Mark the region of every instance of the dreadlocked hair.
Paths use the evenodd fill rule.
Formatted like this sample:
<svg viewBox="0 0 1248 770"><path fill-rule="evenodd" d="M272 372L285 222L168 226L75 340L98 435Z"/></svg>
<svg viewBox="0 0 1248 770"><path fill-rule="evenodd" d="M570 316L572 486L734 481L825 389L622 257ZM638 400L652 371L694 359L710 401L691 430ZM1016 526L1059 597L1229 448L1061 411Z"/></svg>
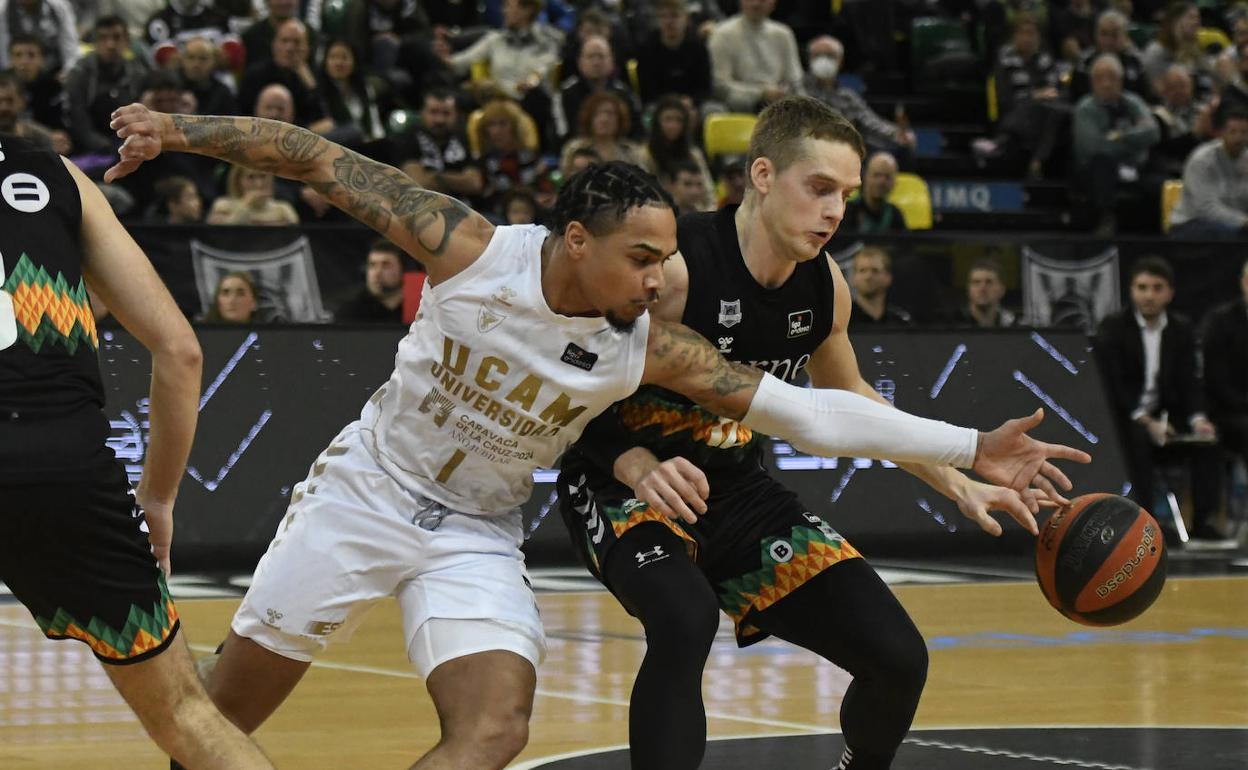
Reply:
<svg viewBox="0 0 1248 770"><path fill-rule="evenodd" d="M621 161L611 161L591 165L568 179L558 194L553 213L552 228L554 233L561 235L572 221L580 222L593 235L606 235L621 223L630 209L646 206L661 206L676 211L672 199L655 178L637 166Z"/></svg>

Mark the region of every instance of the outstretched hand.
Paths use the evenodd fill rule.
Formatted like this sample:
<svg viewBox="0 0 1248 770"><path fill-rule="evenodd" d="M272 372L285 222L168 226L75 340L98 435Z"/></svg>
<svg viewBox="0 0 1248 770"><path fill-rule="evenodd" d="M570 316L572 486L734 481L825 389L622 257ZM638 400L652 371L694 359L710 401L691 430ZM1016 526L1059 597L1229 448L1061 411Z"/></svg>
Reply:
<svg viewBox="0 0 1248 770"><path fill-rule="evenodd" d="M109 183L128 175L137 169L142 163L159 155L163 149L161 135L160 120L169 118L162 113L152 111L142 104L135 103L120 108L113 112L109 126L124 141L119 150L120 161L105 172L104 181Z"/></svg>
<svg viewBox="0 0 1248 770"><path fill-rule="evenodd" d="M1043 409L1038 409L1028 417L1008 420L996 429L984 434L973 467L978 474L989 482L1020 492L1034 486L1045 493L1055 503L1064 505L1069 502L1058 490L1068 491L1073 487L1068 477L1049 460L1062 459L1088 464L1092 459L1087 453L1068 446L1037 441L1026 433L1040 424L1044 417Z"/></svg>
<svg viewBox="0 0 1248 770"><path fill-rule="evenodd" d="M1038 535L1038 528L1034 515L1041 507L1056 506L1056 502L1050 500L1046 492L1032 488L1020 491L1004 487L992 485L967 479L965 486L954 498L959 510L983 530L992 536L1000 536L1003 531L999 522L989 514L993 511L1004 511L1032 535Z"/></svg>

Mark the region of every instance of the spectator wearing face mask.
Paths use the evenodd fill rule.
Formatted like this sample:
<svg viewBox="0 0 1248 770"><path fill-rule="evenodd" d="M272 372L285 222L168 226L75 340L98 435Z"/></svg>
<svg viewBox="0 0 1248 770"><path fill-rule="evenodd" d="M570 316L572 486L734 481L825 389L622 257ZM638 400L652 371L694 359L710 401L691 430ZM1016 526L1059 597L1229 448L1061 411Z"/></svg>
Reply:
<svg viewBox="0 0 1248 770"><path fill-rule="evenodd" d="M847 118L860 132L870 151L883 150L898 156L904 163L915 147L916 139L914 132L885 119L872 110L860 94L844 85L839 78L844 60L844 46L834 37L823 35L813 39L808 43L809 68L802 81L806 94L827 104Z"/></svg>

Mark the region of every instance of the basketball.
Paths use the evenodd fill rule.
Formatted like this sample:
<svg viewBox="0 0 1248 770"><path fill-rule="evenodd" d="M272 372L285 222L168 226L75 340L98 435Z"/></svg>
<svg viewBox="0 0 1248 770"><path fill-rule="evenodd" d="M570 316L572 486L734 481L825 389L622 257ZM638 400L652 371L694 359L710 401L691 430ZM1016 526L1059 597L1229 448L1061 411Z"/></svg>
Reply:
<svg viewBox="0 0 1248 770"><path fill-rule="evenodd" d="M1157 522L1149 513L1127 498L1105 493L1079 496L1052 515L1041 528L1036 544L1035 571L1041 590L1051 605L1068 618L1084 625L1107 626L1125 623L1140 615L1154 602L1164 585L1166 569L1166 552L1161 530Z"/></svg>

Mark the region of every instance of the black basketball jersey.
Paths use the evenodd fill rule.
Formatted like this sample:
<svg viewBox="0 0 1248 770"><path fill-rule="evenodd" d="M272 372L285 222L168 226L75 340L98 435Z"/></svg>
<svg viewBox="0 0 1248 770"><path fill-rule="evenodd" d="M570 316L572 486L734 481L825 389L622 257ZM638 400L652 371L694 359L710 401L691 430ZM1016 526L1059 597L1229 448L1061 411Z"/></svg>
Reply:
<svg viewBox="0 0 1248 770"><path fill-rule="evenodd" d="M734 219L735 207L714 212L686 214L678 219L678 247L688 267L689 284L682 322L709 340L726 358L760 368L783 380L793 381L832 330L834 287L825 254L797 265L793 274L779 288L762 287L748 270L739 246ZM656 386L646 386L616 406L615 415L638 443L650 449L661 459L684 455L724 486L744 479L746 473L761 468L757 459L760 441L748 428L705 411L683 396Z"/></svg>
<svg viewBox="0 0 1248 770"><path fill-rule="evenodd" d="M98 346L95 325L82 274L80 244L81 202L77 185L59 157L11 135L0 135L0 480L45 479L58 472L95 465L113 457L103 446L110 428L102 410L104 400L97 354Z"/></svg>

